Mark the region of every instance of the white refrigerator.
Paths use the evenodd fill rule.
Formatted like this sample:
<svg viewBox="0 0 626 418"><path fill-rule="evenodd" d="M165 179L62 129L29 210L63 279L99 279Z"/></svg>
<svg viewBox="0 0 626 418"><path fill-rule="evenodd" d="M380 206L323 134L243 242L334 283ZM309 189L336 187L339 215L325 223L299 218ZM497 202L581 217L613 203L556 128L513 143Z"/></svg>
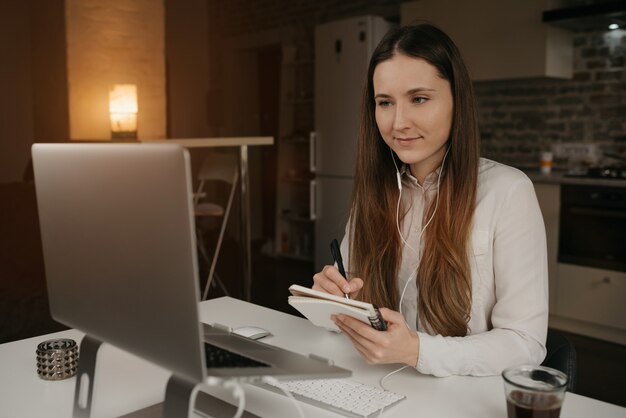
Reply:
<svg viewBox="0 0 626 418"><path fill-rule="evenodd" d="M390 27L389 23L377 16L364 16L318 25L315 31L315 130L311 137L311 169L316 173L311 188L312 214L315 220L315 268L318 272L324 265L333 263L330 250L330 242L334 237L339 240L343 237L350 207L361 105L366 79L368 62L375 47Z"/></svg>

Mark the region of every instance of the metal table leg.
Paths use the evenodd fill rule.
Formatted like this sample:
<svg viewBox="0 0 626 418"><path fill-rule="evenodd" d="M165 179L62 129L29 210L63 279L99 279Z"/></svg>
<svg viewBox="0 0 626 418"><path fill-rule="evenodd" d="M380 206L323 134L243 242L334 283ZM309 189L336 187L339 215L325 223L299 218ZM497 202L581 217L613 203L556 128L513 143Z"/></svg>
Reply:
<svg viewBox="0 0 626 418"><path fill-rule="evenodd" d="M241 244L243 248L244 255L243 260L243 293L245 301L251 301L251 239L250 218L249 195L248 155L248 149L247 145L240 145L240 158L241 200Z"/></svg>

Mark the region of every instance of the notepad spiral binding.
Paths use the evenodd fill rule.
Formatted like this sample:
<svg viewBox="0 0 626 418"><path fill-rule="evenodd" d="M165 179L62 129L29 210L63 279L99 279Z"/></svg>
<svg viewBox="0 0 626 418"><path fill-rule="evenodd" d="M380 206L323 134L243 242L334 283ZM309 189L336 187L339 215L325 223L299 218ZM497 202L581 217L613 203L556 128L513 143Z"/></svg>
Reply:
<svg viewBox="0 0 626 418"><path fill-rule="evenodd" d="M376 313L376 315L374 316L369 316L368 318L372 327L377 330L381 331L385 331L387 329L387 325L382 316L377 306L375 305L371 305L373 306Z"/></svg>

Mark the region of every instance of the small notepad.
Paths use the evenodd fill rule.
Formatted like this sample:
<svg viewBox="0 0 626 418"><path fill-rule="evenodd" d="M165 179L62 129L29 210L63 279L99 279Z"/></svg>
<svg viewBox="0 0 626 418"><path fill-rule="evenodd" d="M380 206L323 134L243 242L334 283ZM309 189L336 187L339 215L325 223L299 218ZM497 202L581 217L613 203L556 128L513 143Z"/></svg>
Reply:
<svg viewBox="0 0 626 418"><path fill-rule="evenodd" d="M386 324L376 306L369 303L348 299L296 285L293 285L288 288L292 294L288 299L288 303L301 313L314 324L320 327L339 332L340 330L331 319L331 315L344 314L355 318L373 327L378 330L386 330Z"/></svg>

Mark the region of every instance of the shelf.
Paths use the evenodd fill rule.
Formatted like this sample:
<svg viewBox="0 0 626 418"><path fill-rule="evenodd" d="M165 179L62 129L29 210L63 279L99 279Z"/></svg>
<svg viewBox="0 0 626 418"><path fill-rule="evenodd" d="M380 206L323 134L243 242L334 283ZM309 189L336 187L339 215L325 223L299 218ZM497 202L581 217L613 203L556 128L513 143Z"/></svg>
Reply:
<svg viewBox="0 0 626 418"><path fill-rule="evenodd" d="M306 99L301 99L287 100L283 101L282 105L285 106L289 105L291 106L296 105L313 104L315 99L311 98L304 98Z"/></svg>
<svg viewBox="0 0 626 418"><path fill-rule="evenodd" d="M312 177L282 177L280 180L284 182L291 183L308 183L312 180L314 180L314 177L310 176Z"/></svg>
<svg viewBox="0 0 626 418"><path fill-rule="evenodd" d="M310 223L314 222L310 217L294 215L281 215L280 218L282 220L291 222Z"/></svg>
<svg viewBox="0 0 626 418"><path fill-rule="evenodd" d="M278 258L290 259L299 261L312 262L314 261L312 256L308 255L303 255L288 253L277 253L276 256Z"/></svg>
<svg viewBox="0 0 626 418"><path fill-rule="evenodd" d="M308 144L311 140L311 131L307 131L297 130L299 131L294 131L286 135L281 136L279 139L282 142L290 142L296 144Z"/></svg>
<svg viewBox="0 0 626 418"><path fill-rule="evenodd" d="M314 73L314 61L309 57L300 56L295 45L284 45L280 73L281 78L279 132L276 163L277 167L276 174L277 190L276 197L275 232L274 249L276 258L295 260L299 262L313 263L313 257L315 222L309 218L312 189L311 181L315 179L315 173L310 171L312 149L311 132L313 128L314 96L313 83Z"/></svg>
<svg viewBox="0 0 626 418"><path fill-rule="evenodd" d="M310 65L314 64L314 61L312 60L298 60L300 61L284 62L283 61L282 65L287 67L305 65Z"/></svg>
<svg viewBox="0 0 626 418"><path fill-rule="evenodd" d="M304 137L305 136L286 136L280 138L281 143L286 143L303 145L307 145L311 142L308 136Z"/></svg>

